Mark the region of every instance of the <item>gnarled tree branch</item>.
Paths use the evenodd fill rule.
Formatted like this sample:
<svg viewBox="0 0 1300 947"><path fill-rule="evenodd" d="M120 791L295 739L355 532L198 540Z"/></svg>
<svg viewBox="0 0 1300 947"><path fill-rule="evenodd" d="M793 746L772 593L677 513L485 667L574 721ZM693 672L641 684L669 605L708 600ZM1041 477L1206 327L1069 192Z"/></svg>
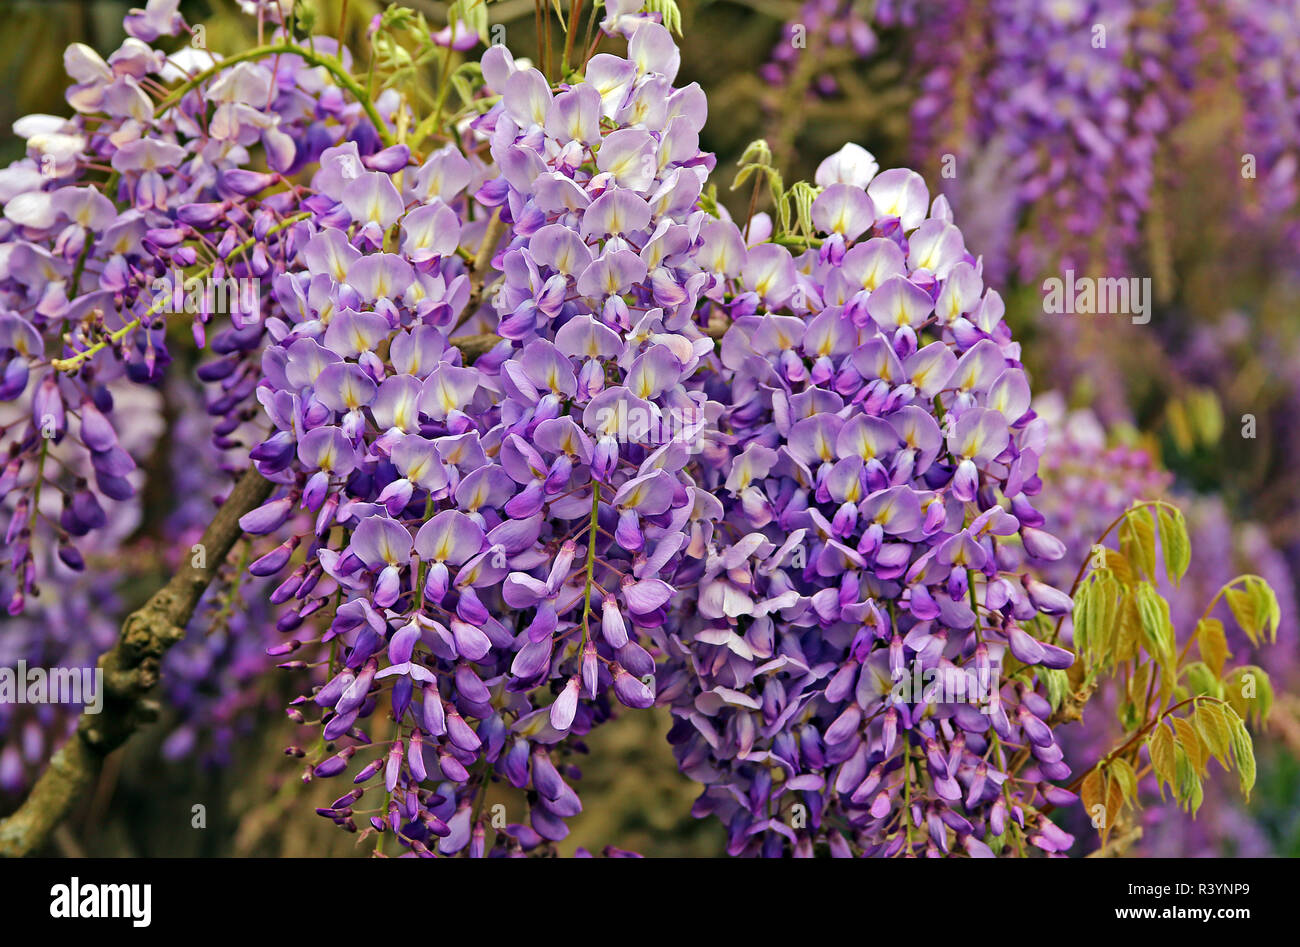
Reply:
<svg viewBox="0 0 1300 947"><path fill-rule="evenodd" d="M160 662L167 649L179 641L199 601L242 532L238 520L266 500L274 486L251 468L236 484L202 535L203 556L186 560L177 574L124 622L116 644L97 662L103 670L103 703L99 714L83 713L73 736L57 751L19 809L0 824L0 857L22 857L39 849L96 780L106 756L127 741L139 726L157 717L157 705L146 696L158 682Z"/></svg>

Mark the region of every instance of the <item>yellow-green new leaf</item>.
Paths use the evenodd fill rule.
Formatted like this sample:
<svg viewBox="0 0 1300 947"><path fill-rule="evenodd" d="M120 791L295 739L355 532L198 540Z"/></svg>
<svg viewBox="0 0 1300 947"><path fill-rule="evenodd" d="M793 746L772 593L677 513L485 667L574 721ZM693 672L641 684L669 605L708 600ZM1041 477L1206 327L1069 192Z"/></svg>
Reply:
<svg viewBox="0 0 1300 947"><path fill-rule="evenodd" d="M1253 740L1243 721L1238 717L1232 724L1232 745L1239 777L1239 785L1244 796L1248 801L1256 779L1256 767L1253 749Z"/></svg>
<svg viewBox="0 0 1300 947"><path fill-rule="evenodd" d="M1190 662L1183 669L1187 684L1187 691L1180 699L1188 697L1207 696L1219 699L1223 699L1223 683L1211 668L1202 661Z"/></svg>
<svg viewBox="0 0 1300 947"><path fill-rule="evenodd" d="M1184 517L1180 509L1162 505L1158 508L1157 519L1159 530L1161 552L1167 576L1171 584L1178 585L1188 569L1191 559L1191 546Z"/></svg>
<svg viewBox="0 0 1300 947"><path fill-rule="evenodd" d="M1120 786L1124 797L1129 803L1136 805L1138 801L1138 784L1136 774L1127 759L1123 757L1118 757L1111 762L1108 767L1109 776Z"/></svg>
<svg viewBox="0 0 1300 947"><path fill-rule="evenodd" d="M1146 507L1129 511L1125 516L1119 530L1121 550L1128 560L1148 579L1154 580L1156 576L1155 528Z"/></svg>
<svg viewBox="0 0 1300 947"><path fill-rule="evenodd" d="M1249 575L1236 580L1241 586L1225 590L1225 597L1236 620L1253 644L1258 646L1262 640L1275 641L1278 624L1280 620L1280 608L1275 594L1267 582L1259 576Z"/></svg>
<svg viewBox="0 0 1300 947"><path fill-rule="evenodd" d="M1225 678L1224 694L1225 698L1240 717L1260 724L1267 719L1272 707L1274 696L1271 680L1267 672L1255 665L1245 665L1235 669Z"/></svg>
<svg viewBox="0 0 1300 947"><path fill-rule="evenodd" d="M1189 719L1178 717L1170 717L1176 733L1176 745L1185 750L1198 773L1204 774L1209 757L1207 749L1195 727Z"/></svg>
<svg viewBox="0 0 1300 947"><path fill-rule="evenodd" d="M1046 690L1049 703L1054 712L1059 709L1069 689L1068 676L1065 670L1045 668L1040 667L1037 674L1043 682Z"/></svg>
<svg viewBox="0 0 1300 947"><path fill-rule="evenodd" d="M1197 644L1200 655L1205 664L1218 676L1222 677L1225 662L1231 655L1227 645L1223 623L1217 619L1207 618L1199 622L1196 629Z"/></svg>
<svg viewBox="0 0 1300 947"><path fill-rule="evenodd" d="M1164 798L1164 785L1168 784L1173 790L1177 776L1174 737L1172 731L1160 721L1147 739L1147 746L1154 773L1157 777L1162 799Z"/></svg>
<svg viewBox="0 0 1300 947"><path fill-rule="evenodd" d="M1175 678L1175 637L1167 603L1151 583L1143 582L1137 588L1136 601L1144 647L1161 669L1162 688L1172 689Z"/></svg>
<svg viewBox="0 0 1300 947"><path fill-rule="evenodd" d="M1208 749L1212 757L1217 758L1227 770L1230 764L1230 752L1232 744L1232 727L1221 705L1213 701L1197 701L1193 718L1197 731Z"/></svg>

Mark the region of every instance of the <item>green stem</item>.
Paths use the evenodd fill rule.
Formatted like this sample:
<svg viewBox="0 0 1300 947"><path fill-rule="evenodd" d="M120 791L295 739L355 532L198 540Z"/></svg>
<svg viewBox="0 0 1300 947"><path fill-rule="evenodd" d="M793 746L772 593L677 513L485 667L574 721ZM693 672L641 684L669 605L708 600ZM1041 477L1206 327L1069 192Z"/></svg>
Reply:
<svg viewBox="0 0 1300 947"><path fill-rule="evenodd" d="M115 345L140 326L143 320L160 312L166 305L169 297L163 297L156 301L143 316L136 317L86 349L80 351L65 359L51 359L51 366L57 371L74 371L83 363L111 344ZM310 217L310 212L304 212L292 216L269 228L265 236L270 236ZM229 262L252 247L258 242L257 238L250 238L237 246L219 262L224 263ZM213 263L202 268L186 280L193 279L203 279L211 275L217 264Z"/></svg>
<svg viewBox="0 0 1300 947"><path fill-rule="evenodd" d="M208 79L241 62L259 59L278 54L296 55L312 65L323 68L360 103L386 147L397 143L392 132L380 116L374 104L359 82L345 70L339 60L291 42L281 42L259 46L229 57L199 73L178 87L154 109L158 117L177 104L189 92Z"/></svg>
<svg viewBox="0 0 1300 947"><path fill-rule="evenodd" d="M598 512L600 497L600 483L593 481L593 496L588 531L588 546L586 562L586 578L584 594L584 605L582 621L583 625L582 641L579 651L579 660L586 646L589 636L589 618L591 611L591 595L594 578L595 550Z"/></svg>

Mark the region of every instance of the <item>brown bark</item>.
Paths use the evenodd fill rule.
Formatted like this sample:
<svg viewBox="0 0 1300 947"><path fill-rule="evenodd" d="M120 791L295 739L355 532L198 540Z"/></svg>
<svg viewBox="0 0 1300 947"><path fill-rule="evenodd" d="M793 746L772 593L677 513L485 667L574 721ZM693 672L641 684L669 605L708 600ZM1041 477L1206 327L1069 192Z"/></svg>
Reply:
<svg viewBox="0 0 1300 947"><path fill-rule="evenodd" d="M38 851L96 780L106 756L126 742L139 726L156 718L157 705L146 696L158 682L160 663L167 649L179 641L201 597L242 532L237 521L266 500L273 485L251 468L236 484L202 536L203 567L194 567L193 557L187 558L178 573L140 608L126 618L116 643L98 662L103 671L103 703L100 714L82 713L76 733L57 751L20 808L0 824L0 856L19 857Z"/></svg>

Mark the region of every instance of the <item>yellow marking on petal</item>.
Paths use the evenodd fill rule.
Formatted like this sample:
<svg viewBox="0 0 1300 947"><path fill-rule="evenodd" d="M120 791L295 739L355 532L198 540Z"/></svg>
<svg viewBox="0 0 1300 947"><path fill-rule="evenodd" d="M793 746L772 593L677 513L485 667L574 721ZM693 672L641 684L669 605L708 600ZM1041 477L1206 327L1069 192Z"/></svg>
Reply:
<svg viewBox="0 0 1300 947"><path fill-rule="evenodd" d="M751 483L753 478L753 471L749 461L746 459L741 461L740 465L735 469L738 476L738 484L740 492L747 489Z"/></svg>

